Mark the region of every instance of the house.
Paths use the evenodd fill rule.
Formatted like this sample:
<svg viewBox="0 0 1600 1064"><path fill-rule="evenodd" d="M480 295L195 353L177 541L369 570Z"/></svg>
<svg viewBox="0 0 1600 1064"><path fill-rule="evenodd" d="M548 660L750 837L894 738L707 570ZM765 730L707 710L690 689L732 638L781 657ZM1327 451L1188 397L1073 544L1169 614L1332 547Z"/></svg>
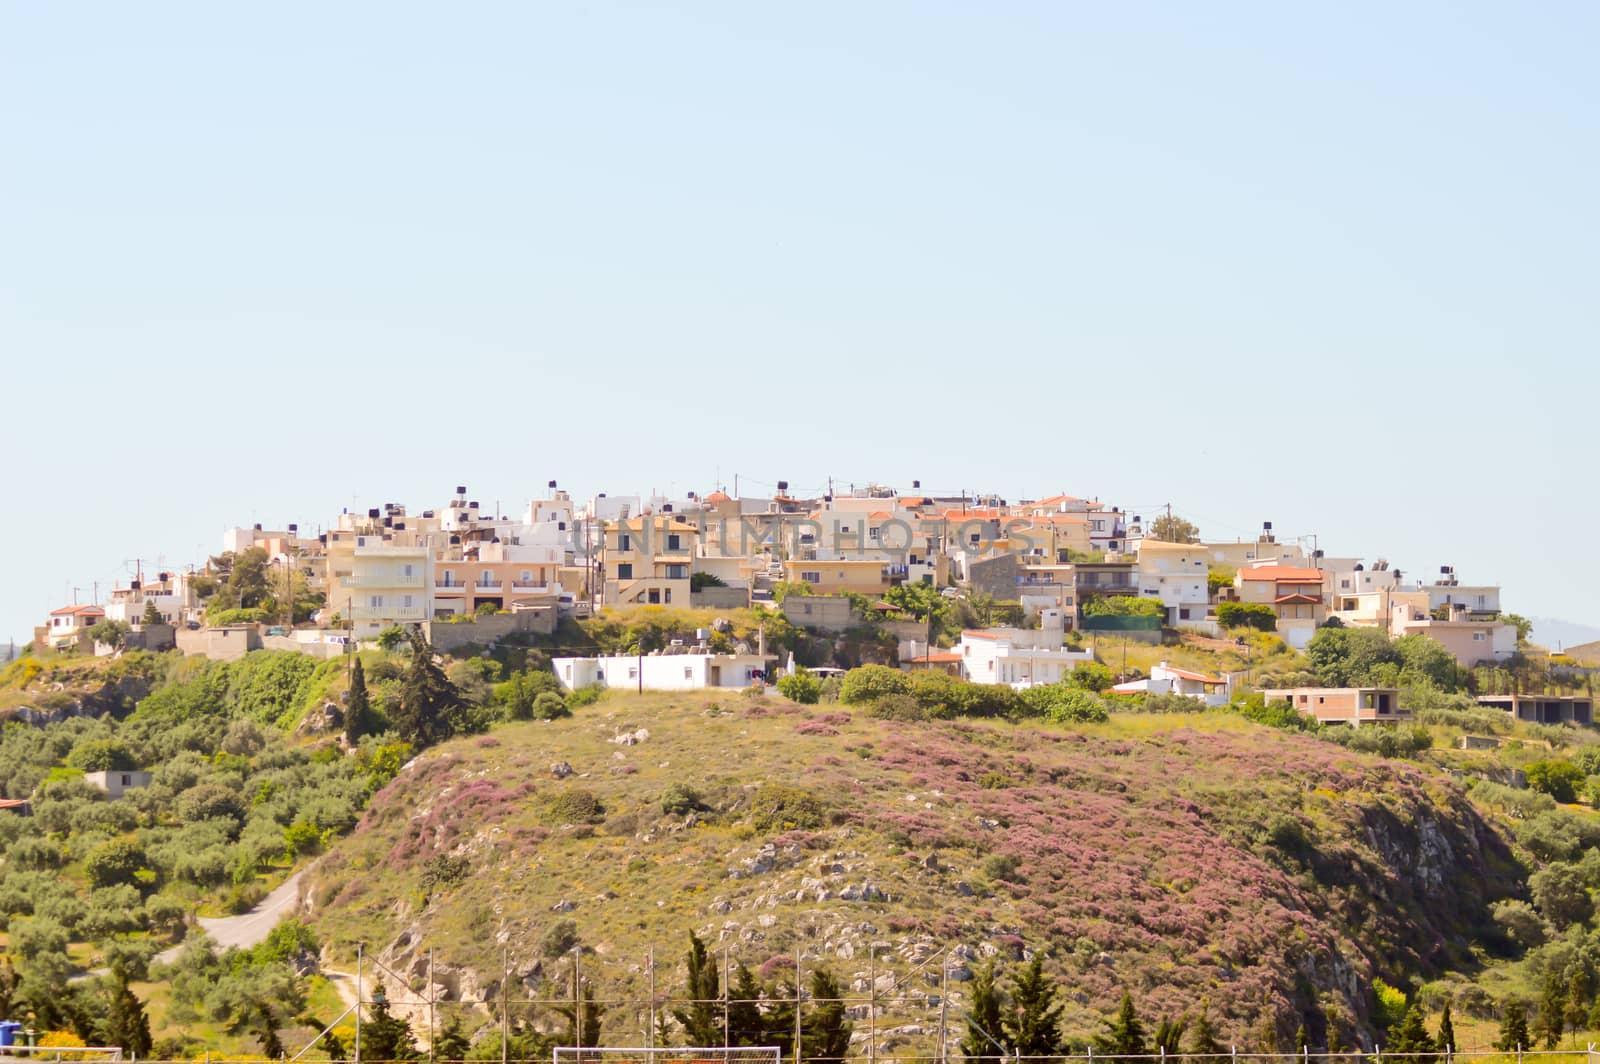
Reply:
<svg viewBox="0 0 1600 1064"><path fill-rule="evenodd" d="M344 625L350 627L357 638L371 638L391 626L419 624L433 618L434 543L443 535L441 517L430 509L419 516L409 515L403 506L389 503L361 514L342 513L336 527L326 533L326 599L328 614L338 613Z"/></svg>
<svg viewBox="0 0 1600 1064"><path fill-rule="evenodd" d="M843 632L867 623L867 619L856 613L851 599L843 596L787 595L781 604L781 611L789 622L808 631Z"/></svg>
<svg viewBox="0 0 1600 1064"><path fill-rule="evenodd" d="M98 605L80 604L62 607L52 611L46 625L42 631L44 639L51 650L77 644L80 634L105 618L105 611Z"/></svg>
<svg viewBox="0 0 1600 1064"><path fill-rule="evenodd" d="M963 657L958 650L938 650L930 648L927 652L901 658L901 669L908 672L931 671L940 671L954 677L961 677Z"/></svg>
<svg viewBox="0 0 1600 1064"><path fill-rule="evenodd" d="M1143 693L1151 695L1175 694L1193 698L1207 706L1224 705L1228 699L1226 679L1171 666L1165 660L1152 668L1148 678L1117 684L1111 689L1115 693Z"/></svg>
<svg viewBox="0 0 1600 1064"><path fill-rule="evenodd" d="M86 772L83 777L84 781L90 785L105 791L110 800L120 799L127 791L149 787L153 780L153 772L138 770L105 770L101 771Z"/></svg>
<svg viewBox="0 0 1600 1064"><path fill-rule="evenodd" d="M175 626L198 617L198 597L190 587L190 574L179 572L159 572L155 580L132 580L127 587L116 587L110 592L105 607L105 619L136 625L144 624L147 608L153 606L161 623Z"/></svg>
<svg viewBox="0 0 1600 1064"><path fill-rule="evenodd" d="M1166 611L1165 626L1215 634L1218 627L1209 605L1209 557L1204 548L1198 545L1170 543L1146 538L1139 542L1136 578L1141 596L1161 600Z"/></svg>
<svg viewBox="0 0 1600 1064"><path fill-rule="evenodd" d="M1517 628L1494 619L1475 618L1467 607L1460 605L1442 606L1438 615L1424 610L1426 589L1410 592L1400 592L1390 595L1390 634L1396 638L1412 634L1424 635L1442 644L1463 667L1471 667L1481 662L1507 661L1517 653Z"/></svg>
<svg viewBox="0 0 1600 1064"><path fill-rule="evenodd" d="M604 530L603 601L608 605L644 604L689 606L690 602L690 574L699 538L699 526L679 515L668 513L619 519Z"/></svg>
<svg viewBox="0 0 1600 1064"><path fill-rule="evenodd" d="M712 688L746 688L766 683L774 656L762 654L717 654L701 651L683 653L662 653L600 657L560 657L552 659L552 667L560 684L570 690L596 685L635 690L690 690Z"/></svg>
<svg viewBox="0 0 1600 1064"><path fill-rule="evenodd" d="M1476 698L1477 705L1504 711L1516 720L1543 724L1570 723L1585 725L1593 724L1593 698L1588 696L1566 695L1533 695L1508 694L1504 695L1481 695Z"/></svg>
<svg viewBox="0 0 1600 1064"><path fill-rule="evenodd" d="M1064 644L1064 619L1058 611L1045 610L1041 614L1041 628L1036 630L1001 627L964 631L954 651L961 656L960 677L971 682L1008 685L1020 689L1040 684L1057 684L1081 664L1093 661L1093 651L1068 649Z"/></svg>
<svg viewBox="0 0 1600 1064"><path fill-rule="evenodd" d="M1239 602L1269 605L1277 618L1278 633L1292 646L1303 648L1326 617L1324 590L1325 573L1320 569L1276 564L1263 564L1238 570L1234 579Z"/></svg>
<svg viewBox="0 0 1600 1064"><path fill-rule="evenodd" d="M1411 719L1411 712L1399 708L1399 691L1394 688L1301 688L1267 689L1260 692L1266 699L1287 701L1301 714L1313 717L1321 724L1345 724L1356 726L1397 722Z"/></svg>
<svg viewBox="0 0 1600 1064"><path fill-rule="evenodd" d="M29 799L0 799L0 812L8 812L23 816L29 815L31 811L31 804Z"/></svg>

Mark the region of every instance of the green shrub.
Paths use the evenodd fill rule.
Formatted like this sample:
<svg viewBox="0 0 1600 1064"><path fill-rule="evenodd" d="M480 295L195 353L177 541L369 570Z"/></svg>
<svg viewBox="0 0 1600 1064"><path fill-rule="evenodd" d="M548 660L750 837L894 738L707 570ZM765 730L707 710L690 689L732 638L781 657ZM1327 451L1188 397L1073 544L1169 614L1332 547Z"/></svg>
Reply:
<svg viewBox="0 0 1600 1064"><path fill-rule="evenodd" d="M794 702L807 705L815 704L820 700L822 683L803 669L779 678L776 683L777 691L786 698Z"/></svg>
<svg viewBox="0 0 1600 1064"><path fill-rule="evenodd" d="M866 708L868 715L878 719L902 721L922 721L928 719L928 713L914 696L908 694L889 694L870 702Z"/></svg>
<svg viewBox="0 0 1600 1064"><path fill-rule="evenodd" d="M910 679L906 674L896 669L878 665L866 665L848 671L842 679L839 695L841 701L847 704L858 704L869 703L888 695L909 695L911 691Z"/></svg>
<svg viewBox="0 0 1600 1064"><path fill-rule="evenodd" d="M533 715L535 719L544 720L552 720L571 715L568 706L568 701L555 691L545 691L536 696L533 705Z"/></svg>
<svg viewBox="0 0 1600 1064"><path fill-rule="evenodd" d="M118 884L131 884L137 881L137 873L147 866L148 860L144 851L136 842L128 839L113 839L100 845L86 857L83 869L94 887L106 887Z"/></svg>
<svg viewBox="0 0 1600 1064"><path fill-rule="evenodd" d="M785 784L765 783L758 789L751 802L750 817L752 825L759 831L767 833L797 829L815 829L824 826L825 807L821 800L806 790Z"/></svg>
<svg viewBox="0 0 1600 1064"><path fill-rule="evenodd" d="M986 877L992 880L1007 882L1015 882L1020 865L1020 861L1016 856L1008 854L995 854L987 857L983 865L983 871Z"/></svg>
<svg viewBox="0 0 1600 1064"><path fill-rule="evenodd" d="M1276 631L1276 616L1271 607L1264 604L1250 603L1222 602L1217 605L1217 621L1223 628L1249 628L1265 632Z"/></svg>
<svg viewBox="0 0 1600 1064"><path fill-rule="evenodd" d="M573 787L542 794L536 803L539 817L547 825L558 826L596 823L603 817L605 810L598 797L588 790Z"/></svg>
<svg viewBox="0 0 1600 1064"><path fill-rule="evenodd" d="M565 701L566 707L570 710L586 707L598 703L605 692L605 688L597 683L571 691L566 697Z"/></svg>
<svg viewBox="0 0 1600 1064"><path fill-rule="evenodd" d="M1099 723L1109 719L1104 701L1090 691L1064 684L1030 686L1020 694L1028 716L1039 717L1055 723Z"/></svg>
<svg viewBox="0 0 1600 1064"><path fill-rule="evenodd" d="M698 791L689 785L681 782L674 782L667 787L662 796L661 801L663 812L669 815L684 815L702 807L702 798Z"/></svg>
<svg viewBox="0 0 1600 1064"><path fill-rule="evenodd" d="M1584 776L1581 770L1571 762L1560 759L1547 759L1534 762L1526 766L1525 770L1529 787L1536 791L1550 795L1557 803L1570 804L1577 801L1577 788L1584 783Z"/></svg>

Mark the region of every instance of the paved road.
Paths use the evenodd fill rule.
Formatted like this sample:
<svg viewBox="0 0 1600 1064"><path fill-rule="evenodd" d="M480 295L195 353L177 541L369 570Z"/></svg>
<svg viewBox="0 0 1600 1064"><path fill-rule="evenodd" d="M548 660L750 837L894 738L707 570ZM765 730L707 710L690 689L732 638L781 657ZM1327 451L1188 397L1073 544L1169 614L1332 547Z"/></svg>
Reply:
<svg viewBox="0 0 1600 1064"><path fill-rule="evenodd" d="M263 941L281 918L296 905L301 880L304 874L304 869L287 879L249 912L235 916L199 919L200 926L222 950L232 946L247 948ZM178 946L165 951L155 959L162 963L169 963L176 958L182 947Z"/></svg>

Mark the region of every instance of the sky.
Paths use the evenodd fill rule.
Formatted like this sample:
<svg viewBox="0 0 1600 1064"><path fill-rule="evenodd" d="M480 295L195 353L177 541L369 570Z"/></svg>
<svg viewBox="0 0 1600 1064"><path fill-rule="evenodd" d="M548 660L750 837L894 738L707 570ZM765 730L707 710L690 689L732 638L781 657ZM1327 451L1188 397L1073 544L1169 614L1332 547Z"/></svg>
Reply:
<svg viewBox="0 0 1600 1064"><path fill-rule="evenodd" d="M0 437L7 463L0 548L12 564L0 602L0 637L25 638L52 608L127 579L134 559L179 566L217 552L230 525L328 525L344 507L438 505L458 483L509 511L555 479L577 496L699 490L876 482L1034 498L1066 491L1146 513L1169 503L1210 538L1251 537L1264 519L1337 555L1381 556L1420 577L1452 563L1465 583L1500 583L1513 611L1600 624L1600 572L1563 548L1600 523L1592 472L1600 277L1598 7L1584 4L906 3L55 4L0 0Z"/></svg>

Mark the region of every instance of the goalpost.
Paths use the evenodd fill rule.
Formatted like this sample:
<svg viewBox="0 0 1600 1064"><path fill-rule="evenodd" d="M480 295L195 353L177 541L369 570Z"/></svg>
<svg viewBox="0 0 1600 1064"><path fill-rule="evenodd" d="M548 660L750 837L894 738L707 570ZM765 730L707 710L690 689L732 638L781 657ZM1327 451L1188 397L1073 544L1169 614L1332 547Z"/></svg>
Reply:
<svg viewBox="0 0 1600 1064"><path fill-rule="evenodd" d="M620 1047L602 1046L585 1048L571 1047L554 1047L552 1064L783 1064L781 1047Z"/></svg>

